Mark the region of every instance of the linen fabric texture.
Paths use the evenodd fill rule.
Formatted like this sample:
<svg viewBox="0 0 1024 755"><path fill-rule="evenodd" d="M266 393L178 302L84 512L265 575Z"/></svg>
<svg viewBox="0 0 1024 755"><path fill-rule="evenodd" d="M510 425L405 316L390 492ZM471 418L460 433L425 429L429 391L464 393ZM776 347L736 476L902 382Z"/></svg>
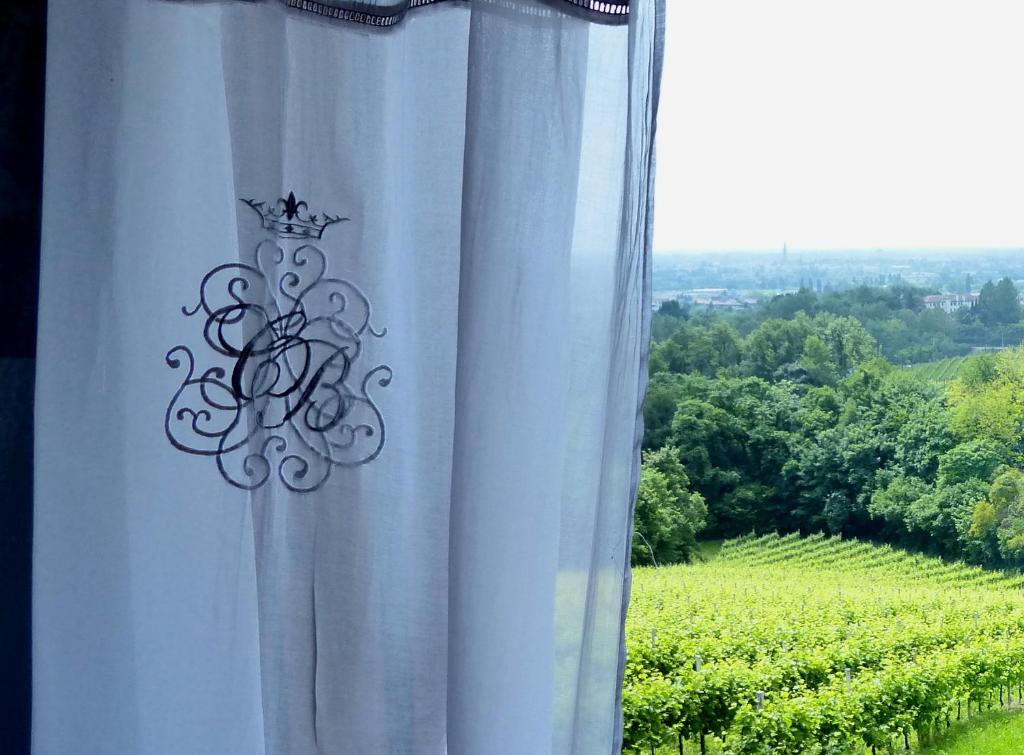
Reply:
<svg viewBox="0 0 1024 755"><path fill-rule="evenodd" d="M603 24L552 3L444 2L415 10L389 29L347 23L278 3L50 0L44 190L35 434L33 750L37 753L389 753L528 755L618 753L623 623L649 314L650 196L661 13L654 0L634 1L625 24Z"/></svg>

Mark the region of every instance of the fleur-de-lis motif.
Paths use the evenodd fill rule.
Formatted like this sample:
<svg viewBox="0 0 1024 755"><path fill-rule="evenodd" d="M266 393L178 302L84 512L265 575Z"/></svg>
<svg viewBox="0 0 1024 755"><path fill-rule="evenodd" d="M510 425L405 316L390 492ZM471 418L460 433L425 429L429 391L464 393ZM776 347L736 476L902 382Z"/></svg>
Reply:
<svg viewBox="0 0 1024 755"><path fill-rule="evenodd" d="M278 200L279 204L283 204L283 210L285 217L289 220L296 218L299 214L300 210L309 208L305 201L297 201L294 192L290 192L287 198L281 198Z"/></svg>

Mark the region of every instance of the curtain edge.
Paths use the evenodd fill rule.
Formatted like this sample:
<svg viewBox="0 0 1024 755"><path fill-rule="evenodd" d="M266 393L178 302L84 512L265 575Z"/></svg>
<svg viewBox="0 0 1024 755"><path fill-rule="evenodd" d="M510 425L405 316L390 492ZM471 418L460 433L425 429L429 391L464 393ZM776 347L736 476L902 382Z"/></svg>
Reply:
<svg viewBox="0 0 1024 755"><path fill-rule="evenodd" d="M615 696L615 726L611 755L621 755L623 738L623 718L622 697L626 655L625 623L631 594L631 556L634 515L641 471L641 451L644 432L643 408L647 393L652 313L652 272L655 171L656 165L655 145L664 52L665 0L652 0L653 24L653 47L651 51L648 99L644 105L649 126L649 140L643 157L646 174L645 196L642 207L643 236L641 340L640 361L638 368L638 398L630 497L628 508L627 530L620 623L619 657ZM635 32L636 25L643 20L644 8L633 6L630 16L630 65L635 65L637 54ZM638 95L631 80L630 89L630 107L640 107L632 100Z"/></svg>

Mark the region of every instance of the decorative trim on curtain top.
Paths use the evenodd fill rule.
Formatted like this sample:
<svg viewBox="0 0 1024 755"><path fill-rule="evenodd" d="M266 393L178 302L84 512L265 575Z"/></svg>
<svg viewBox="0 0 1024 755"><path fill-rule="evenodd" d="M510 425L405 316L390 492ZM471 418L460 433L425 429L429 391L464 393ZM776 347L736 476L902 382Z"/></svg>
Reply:
<svg viewBox="0 0 1024 755"><path fill-rule="evenodd" d="M355 0L282 0L288 7L333 19L380 27L390 27L399 23L409 10L450 1L446 0L405 0L387 5ZM627 23L630 0L541 0L547 5L585 14L592 21L609 24ZM465 2L479 2L504 5L511 7L526 5L516 0L461 0Z"/></svg>

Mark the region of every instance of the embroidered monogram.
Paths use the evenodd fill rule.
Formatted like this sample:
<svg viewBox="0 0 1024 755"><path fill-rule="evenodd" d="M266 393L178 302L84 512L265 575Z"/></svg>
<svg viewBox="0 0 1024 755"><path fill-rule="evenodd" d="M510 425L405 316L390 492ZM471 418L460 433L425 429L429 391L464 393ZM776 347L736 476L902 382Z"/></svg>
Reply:
<svg viewBox="0 0 1024 755"><path fill-rule="evenodd" d="M184 315L202 323L202 338L210 365L198 372L197 355L187 345L174 346L165 357L169 367L186 372L166 411L165 431L172 445L185 453L213 457L224 480L248 491L266 484L274 471L284 487L297 492L315 491L326 483L335 468L363 465L378 457L385 444L385 421L369 391L389 385L393 371L385 364L367 367L364 351L368 340L384 338L386 331L373 328L369 298L350 281L328 275L328 258L318 246L306 243L289 249L268 238L257 246L252 263L227 263L210 270L201 281L197 305L181 308ZM321 239L325 229L348 218L309 215L307 205L291 193L272 206L251 200L240 200L260 214L263 228L284 241Z"/></svg>

